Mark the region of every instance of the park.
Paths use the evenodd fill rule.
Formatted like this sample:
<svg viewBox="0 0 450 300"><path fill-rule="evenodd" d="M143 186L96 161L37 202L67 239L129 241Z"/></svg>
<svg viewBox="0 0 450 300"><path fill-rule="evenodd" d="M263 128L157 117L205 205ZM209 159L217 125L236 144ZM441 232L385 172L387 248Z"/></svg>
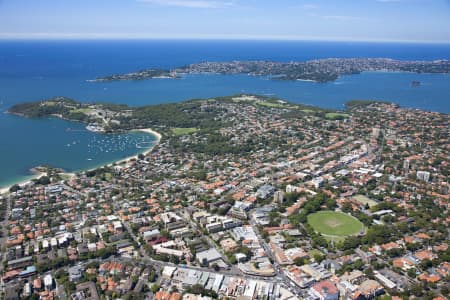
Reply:
<svg viewBox="0 0 450 300"><path fill-rule="evenodd" d="M310 226L316 231L320 233L325 237L329 239L337 240L341 240L346 237L352 235L358 234L364 232L364 225L358 220L354 217L347 214L341 212L329 211L321 211L308 215L307 219Z"/></svg>

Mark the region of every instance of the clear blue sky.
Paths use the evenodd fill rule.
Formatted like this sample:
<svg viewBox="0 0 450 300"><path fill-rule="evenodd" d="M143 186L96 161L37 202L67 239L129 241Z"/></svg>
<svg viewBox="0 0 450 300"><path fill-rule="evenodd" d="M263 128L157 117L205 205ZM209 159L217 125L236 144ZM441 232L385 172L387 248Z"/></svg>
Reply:
<svg viewBox="0 0 450 300"><path fill-rule="evenodd" d="M402 41L450 42L450 0L0 0L0 38L152 38L166 38L293 39L320 40Z"/></svg>

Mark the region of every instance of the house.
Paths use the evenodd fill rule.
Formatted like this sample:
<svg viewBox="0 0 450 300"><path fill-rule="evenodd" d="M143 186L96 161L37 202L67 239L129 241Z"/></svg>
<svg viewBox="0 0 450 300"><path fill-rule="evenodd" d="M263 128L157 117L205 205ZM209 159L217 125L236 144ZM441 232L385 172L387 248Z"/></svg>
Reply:
<svg viewBox="0 0 450 300"><path fill-rule="evenodd" d="M199 263L205 266L208 266L215 262L222 260L222 257L220 253L214 248L210 248L210 249L200 252L196 254L196 258L198 259Z"/></svg>
<svg viewBox="0 0 450 300"><path fill-rule="evenodd" d="M233 239L229 238L228 238L221 241L220 240L220 245L224 250L226 252L231 252L237 249L238 245L237 244Z"/></svg>
<svg viewBox="0 0 450 300"><path fill-rule="evenodd" d="M172 278L174 274L177 269L176 267L169 266L165 266L162 272L162 278L169 279L171 279Z"/></svg>
<svg viewBox="0 0 450 300"><path fill-rule="evenodd" d="M87 253L89 251L87 245L88 244L82 243L81 243L77 245L77 250L80 255L83 254Z"/></svg>
<svg viewBox="0 0 450 300"><path fill-rule="evenodd" d="M99 298L96 288L95 284L92 282L87 282L79 284L76 287L76 291L75 293L71 295L72 300L98 300Z"/></svg>
<svg viewBox="0 0 450 300"><path fill-rule="evenodd" d="M397 258L393 260L393 266L404 270L407 270L414 267L415 265L414 261L406 257L400 257L402 258Z"/></svg>
<svg viewBox="0 0 450 300"><path fill-rule="evenodd" d="M235 256L237 262L240 263L247 261L247 256L245 254L241 253L236 253Z"/></svg>
<svg viewBox="0 0 450 300"><path fill-rule="evenodd" d="M159 216L160 220L162 221L166 229L171 230L177 229L181 228L185 226L185 224L182 218L176 214L172 212L166 212L168 213L164 213Z"/></svg>
<svg viewBox="0 0 450 300"><path fill-rule="evenodd" d="M214 223L207 224L205 227L209 234L210 233L214 233L219 232L223 230L223 226L222 223L218 222L214 222Z"/></svg>
<svg viewBox="0 0 450 300"><path fill-rule="evenodd" d="M153 245L153 249L155 250L157 254L164 254L176 256L181 259L184 258L187 253L183 250L179 250L177 249L182 249L186 248L184 242L180 241L175 241L171 240L166 242L158 244Z"/></svg>
<svg viewBox="0 0 450 300"><path fill-rule="evenodd" d="M270 196L275 193L275 189L273 186L269 185L263 185L258 189L256 193L259 198L264 199L268 198Z"/></svg>
<svg viewBox="0 0 450 300"><path fill-rule="evenodd" d="M419 275L418 278L420 281L424 281L430 283L436 283L440 281L441 279L439 275L434 274L423 273Z"/></svg>
<svg viewBox="0 0 450 300"><path fill-rule="evenodd" d="M68 269L69 276L69 281L74 282L75 282L81 279L82 277L82 268L79 266L74 266Z"/></svg>
<svg viewBox="0 0 450 300"><path fill-rule="evenodd" d="M97 245L94 243L88 243L87 246L89 252L95 252L97 249Z"/></svg>
<svg viewBox="0 0 450 300"><path fill-rule="evenodd" d="M396 249L400 249L403 247L395 242L390 242L382 245L381 244L381 248L385 251L387 251Z"/></svg>
<svg viewBox="0 0 450 300"><path fill-rule="evenodd" d="M366 280L360 284L358 289L360 293L360 296L364 297L361 299L373 299L380 295L384 293L384 291L383 286L379 285L381 284L374 280Z"/></svg>
<svg viewBox="0 0 450 300"><path fill-rule="evenodd" d="M383 285L389 289L393 289L396 288L397 285L395 283L385 276L377 271L374 272L374 277Z"/></svg>
<svg viewBox="0 0 450 300"><path fill-rule="evenodd" d="M154 230L147 231L143 233L143 238L146 242L159 238L161 236L160 233L159 229L152 229Z"/></svg>
<svg viewBox="0 0 450 300"><path fill-rule="evenodd" d="M324 182L324 181L323 177L319 177L321 176L317 177L316 177L311 180L311 184L316 188L318 188L322 186L323 186Z"/></svg>
<svg viewBox="0 0 450 300"><path fill-rule="evenodd" d="M36 292L41 292L42 290L42 281L39 277L33 280L33 287Z"/></svg>
<svg viewBox="0 0 450 300"><path fill-rule="evenodd" d="M339 291L336 286L332 282L328 280L324 280L317 283L312 286L309 291L311 294L321 300L338 300L339 298Z"/></svg>
<svg viewBox="0 0 450 300"><path fill-rule="evenodd" d="M438 257L437 256L437 255L432 252L433 251L428 250L424 250L422 251L418 251L414 253L414 257L419 261L428 260L432 260Z"/></svg>
<svg viewBox="0 0 450 300"><path fill-rule="evenodd" d="M181 294L177 293L172 293L165 291L159 291L155 294L154 299L157 300L180 300L181 298Z"/></svg>

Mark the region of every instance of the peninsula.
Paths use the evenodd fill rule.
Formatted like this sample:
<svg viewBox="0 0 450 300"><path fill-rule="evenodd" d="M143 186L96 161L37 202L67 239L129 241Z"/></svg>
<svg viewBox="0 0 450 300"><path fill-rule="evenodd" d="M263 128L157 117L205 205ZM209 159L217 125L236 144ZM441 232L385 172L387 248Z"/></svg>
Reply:
<svg viewBox="0 0 450 300"><path fill-rule="evenodd" d="M204 109L204 99L195 99L177 103L170 103L137 107L131 107L124 105L101 103L82 103L66 97L55 97L47 100L17 104L11 107L7 112L25 117L40 118L55 117L85 123L89 130L107 133L115 133L138 129L155 128L164 135L183 133L190 128L213 131L224 125L221 119L222 109ZM211 102L235 103L244 101L255 107L271 107L288 109L300 113L311 113L323 117L328 113L335 113L335 110L319 108L307 105L296 104L275 98L251 95L238 95L226 97L218 97L207 100Z"/></svg>
<svg viewBox="0 0 450 300"><path fill-rule="evenodd" d="M424 61L404 61L385 58L329 58L327 59L319 59L300 62L249 61L213 62L206 62L198 63L176 68L171 70L153 69L148 69L126 74L119 74L100 77L90 81L97 82L104 82L120 80L141 80L155 78L178 78L184 74L221 74L225 75L230 74L244 74L258 76L267 76L277 80L304 80L320 82L328 82L333 81L343 75L358 74L362 72L371 71L409 72L420 73L450 73L450 61L446 60Z"/></svg>

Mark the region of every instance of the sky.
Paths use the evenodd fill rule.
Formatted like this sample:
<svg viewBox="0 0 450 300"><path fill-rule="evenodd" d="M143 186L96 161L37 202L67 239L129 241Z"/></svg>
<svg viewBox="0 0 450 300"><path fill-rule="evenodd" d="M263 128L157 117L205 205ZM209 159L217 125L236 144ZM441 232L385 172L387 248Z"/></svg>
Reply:
<svg viewBox="0 0 450 300"><path fill-rule="evenodd" d="M0 39L163 39L253 39L359 41L380 41L450 43L450 0L0 0Z"/></svg>

